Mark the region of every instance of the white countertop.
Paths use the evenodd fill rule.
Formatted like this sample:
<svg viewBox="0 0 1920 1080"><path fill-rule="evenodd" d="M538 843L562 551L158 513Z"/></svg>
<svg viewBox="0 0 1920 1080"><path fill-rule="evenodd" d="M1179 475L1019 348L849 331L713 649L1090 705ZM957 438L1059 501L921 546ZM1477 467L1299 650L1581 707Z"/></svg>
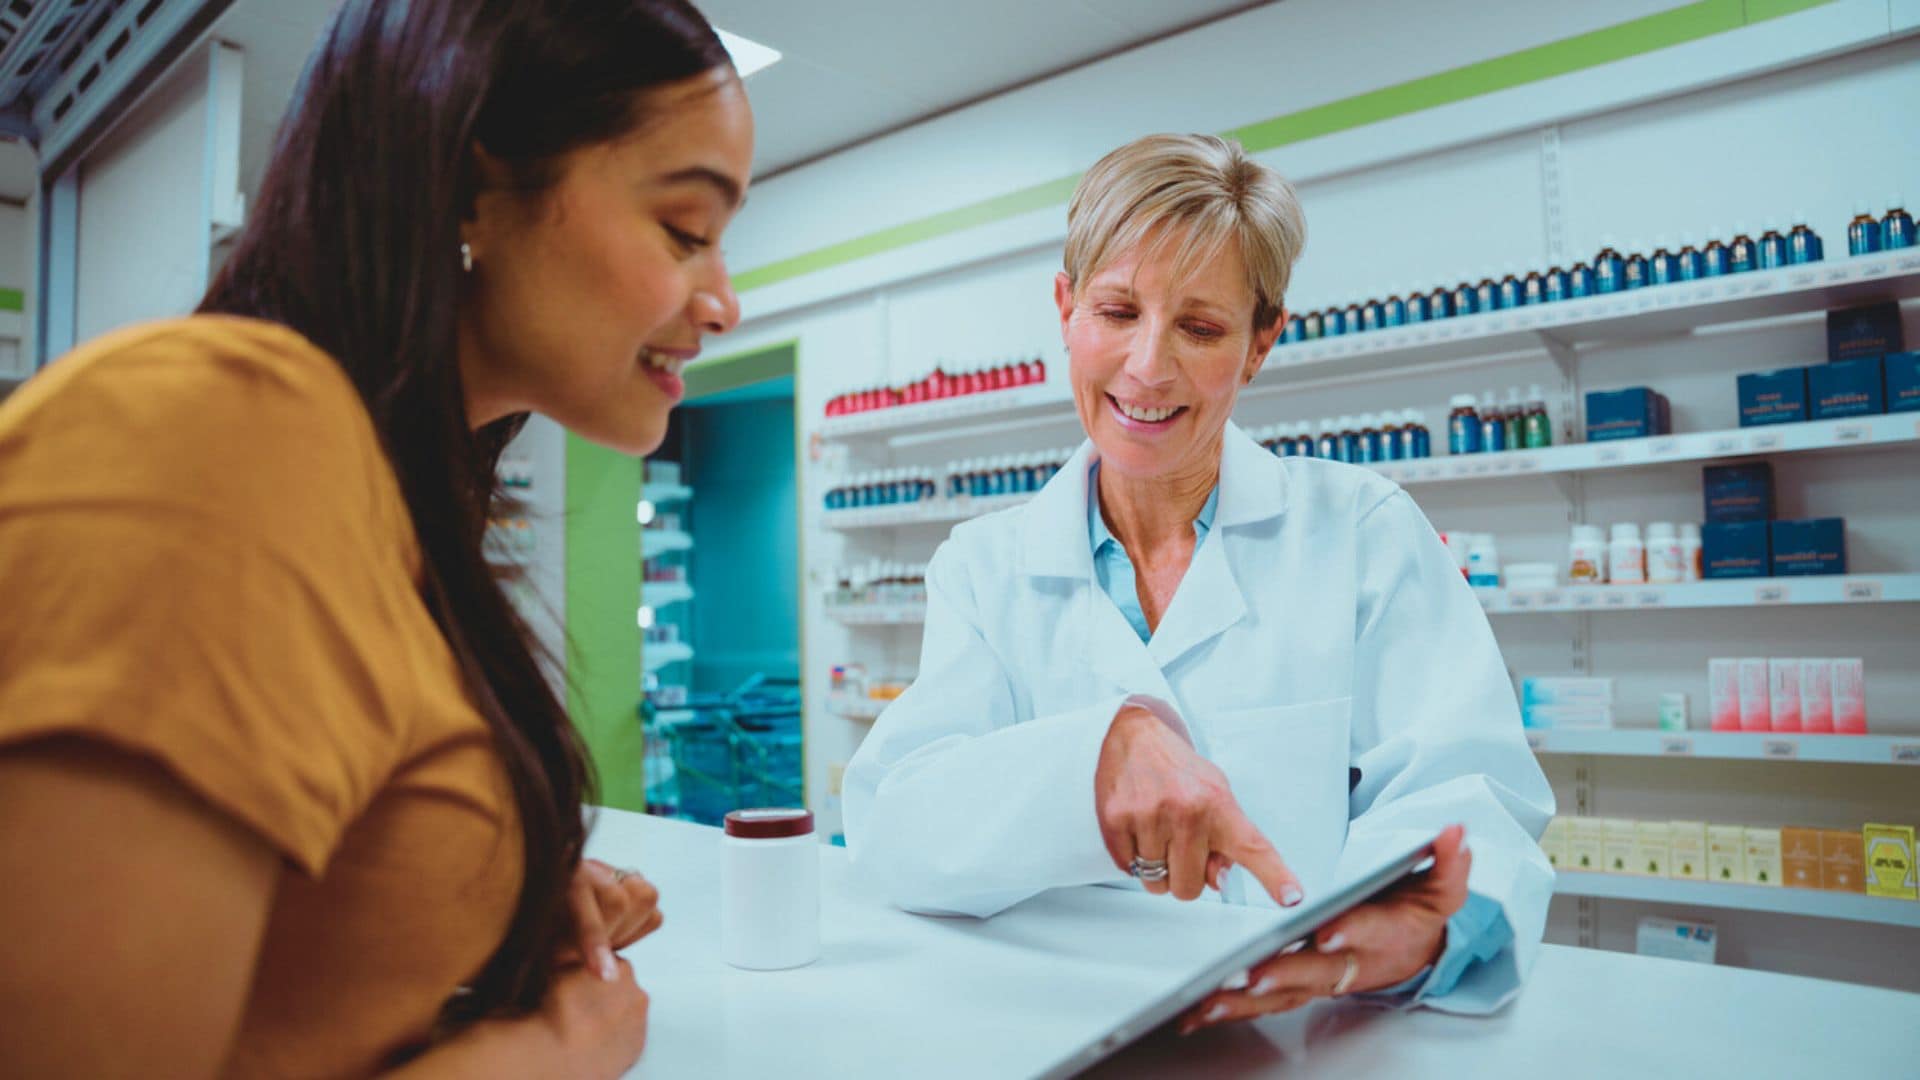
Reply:
<svg viewBox="0 0 1920 1080"><path fill-rule="evenodd" d="M843 850L823 848L822 959L787 972L745 972L721 962L718 937L719 830L602 809L586 850L595 858L641 870L661 888L664 928L624 952L652 999L649 1043L633 1077L1018 1077L1042 1072L1191 972L1194 957L1222 954L1264 915L1219 904L1184 904L1112 888L1058 889L986 921L906 915L851 888ZM1552 1074L1556 1080L1586 1076L1920 1076L1920 995L1781 975L1547 945L1521 999L1498 1017L1465 1019L1423 1009L1397 1013L1345 1002L1181 1038L1158 1032L1092 1070L1095 1076L1410 1076Z"/></svg>

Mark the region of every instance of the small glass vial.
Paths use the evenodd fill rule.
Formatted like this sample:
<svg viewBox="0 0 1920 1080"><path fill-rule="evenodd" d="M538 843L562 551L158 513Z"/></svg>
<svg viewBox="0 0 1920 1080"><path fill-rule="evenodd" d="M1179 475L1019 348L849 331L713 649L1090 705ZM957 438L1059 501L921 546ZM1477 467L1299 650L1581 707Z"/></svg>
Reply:
<svg viewBox="0 0 1920 1080"><path fill-rule="evenodd" d="M1498 296L1498 287L1493 271L1488 270L1473 287L1474 310L1479 313L1491 312L1499 309Z"/></svg>
<svg viewBox="0 0 1920 1080"><path fill-rule="evenodd" d="M1664 285L1674 283L1680 280L1677 260L1665 237L1656 237L1655 248L1648 260L1649 284L1656 285Z"/></svg>
<svg viewBox="0 0 1920 1080"><path fill-rule="evenodd" d="M1644 245L1638 241L1634 241L1630 252L1625 256L1622 267L1622 285L1625 290L1632 290L1647 286L1650 282L1648 259L1642 252Z"/></svg>
<svg viewBox="0 0 1920 1080"><path fill-rule="evenodd" d="M1451 318L1455 313L1452 297L1447 289L1443 286L1437 286L1428 293L1428 319L1433 320Z"/></svg>
<svg viewBox="0 0 1920 1080"><path fill-rule="evenodd" d="M1757 269L1759 264L1756 246L1744 224L1737 224L1734 237L1728 244L1728 268L1731 273L1744 273Z"/></svg>
<svg viewBox="0 0 1920 1080"><path fill-rule="evenodd" d="M1855 256L1877 253L1881 248L1881 232L1879 224L1873 217L1867 204L1863 201L1856 203L1855 212L1848 229L1848 242L1849 254Z"/></svg>
<svg viewBox="0 0 1920 1080"><path fill-rule="evenodd" d="M1404 304L1404 325L1414 325L1427 322L1429 318L1429 297L1415 289L1409 289Z"/></svg>
<svg viewBox="0 0 1920 1080"><path fill-rule="evenodd" d="M1794 223L1787 237L1788 251L1788 261L1790 265L1801 265L1821 261L1823 257L1823 245L1821 239L1806 223L1807 218L1804 211L1797 211L1793 218Z"/></svg>
<svg viewBox="0 0 1920 1080"><path fill-rule="evenodd" d="M1592 268L1582 261L1570 268L1567 274L1567 298L1572 299L1585 298L1596 294Z"/></svg>
<svg viewBox="0 0 1920 1080"><path fill-rule="evenodd" d="M1728 247L1718 238L1717 228L1701 249L1701 277L1708 278L1723 276L1730 272L1729 255Z"/></svg>
<svg viewBox="0 0 1920 1080"><path fill-rule="evenodd" d="M1903 205L1903 197L1897 193L1889 197L1889 208L1881 222L1881 249L1890 251L1914 246L1916 239L1915 222Z"/></svg>
<svg viewBox="0 0 1920 1080"><path fill-rule="evenodd" d="M1678 281L1694 281L1703 276L1703 270L1700 253L1691 234L1682 236L1682 246L1675 256L1675 269Z"/></svg>
<svg viewBox="0 0 1920 1080"><path fill-rule="evenodd" d="M1604 238L1602 248L1596 255L1594 261L1594 293L1599 294L1609 294L1624 290L1624 259L1614 247L1612 237Z"/></svg>
<svg viewBox="0 0 1920 1080"><path fill-rule="evenodd" d="M1462 281L1455 286L1451 293L1450 314L1461 316L1474 314L1478 312L1474 287L1470 282Z"/></svg>
<svg viewBox="0 0 1920 1080"><path fill-rule="evenodd" d="M1774 269L1788 265L1788 246L1786 236L1780 230L1777 220L1769 220L1758 242L1759 266L1763 269Z"/></svg>
<svg viewBox="0 0 1920 1080"><path fill-rule="evenodd" d="M720 933L723 959L734 967L755 970L777 970L812 964L820 955L820 852L811 812L803 809L742 809L726 814L722 844Z"/></svg>
<svg viewBox="0 0 1920 1080"><path fill-rule="evenodd" d="M1397 293L1389 296L1381 305L1381 328L1390 328L1402 326L1407 322L1407 306Z"/></svg>

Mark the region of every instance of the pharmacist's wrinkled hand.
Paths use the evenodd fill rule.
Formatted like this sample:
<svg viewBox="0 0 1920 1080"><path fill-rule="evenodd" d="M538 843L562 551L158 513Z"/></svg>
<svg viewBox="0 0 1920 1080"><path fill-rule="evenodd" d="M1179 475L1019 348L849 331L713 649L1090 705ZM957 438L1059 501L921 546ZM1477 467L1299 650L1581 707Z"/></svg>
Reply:
<svg viewBox="0 0 1920 1080"><path fill-rule="evenodd" d="M1207 886L1218 889L1225 871L1238 862L1283 906L1292 907L1303 898L1297 879L1270 842L1247 817L1231 793L1225 774L1147 709L1129 705L1117 714L1102 745L1095 778L1096 813L1105 843L1116 866L1128 872L1135 858L1165 861L1167 873L1161 880L1141 879L1148 892L1196 900Z"/></svg>
<svg viewBox="0 0 1920 1080"><path fill-rule="evenodd" d="M562 949L559 958L562 962L581 962L604 975L614 969L614 953L659 928L663 921L657 889L640 874L618 870L595 859L583 859L577 868L568 893L569 908L575 930L575 941Z"/></svg>
<svg viewBox="0 0 1920 1080"><path fill-rule="evenodd" d="M1297 1008L1321 997L1383 990L1405 982L1436 961L1444 949L1447 921L1466 903L1471 854L1464 844L1464 829L1457 824L1443 831L1434 843L1435 863L1428 872L1369 903L1361 905L1315 932L1311 947L1279 955L1248 971L1246 989L1217 992L1190 1011L1181 1021L1182 1034L1208 1026ZM1352 978L1346 979L1349 955L1355 965Z"/></svg>

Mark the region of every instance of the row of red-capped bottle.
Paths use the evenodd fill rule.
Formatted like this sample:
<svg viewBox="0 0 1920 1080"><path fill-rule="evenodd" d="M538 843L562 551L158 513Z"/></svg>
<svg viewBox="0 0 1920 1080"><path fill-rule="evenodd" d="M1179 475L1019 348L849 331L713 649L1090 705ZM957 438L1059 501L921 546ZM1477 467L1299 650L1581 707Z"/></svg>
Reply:
<svg viewBox="0 0 1920 1080"><path fill-rule="evenodd" d="M940 367L919 380L903 386L862 389L836 396L826 404L826 416L842 416L888 408L1040 384L1046 382L1046 363L1037 357L1030 360L1009 362L993 367L951 374Z"/></svg>

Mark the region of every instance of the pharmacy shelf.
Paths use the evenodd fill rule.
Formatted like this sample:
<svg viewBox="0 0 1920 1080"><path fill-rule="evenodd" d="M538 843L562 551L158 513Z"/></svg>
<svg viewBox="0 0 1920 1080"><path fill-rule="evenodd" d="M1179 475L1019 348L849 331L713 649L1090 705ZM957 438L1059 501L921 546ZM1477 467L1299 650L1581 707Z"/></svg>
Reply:
<svg viewBox="0 0 1920 1080"><path fill-rule="evenodd" d="M693 547L692 535L680 530L654 529L641 529L643 556L650 558L656 555L689 550Z"/></svg>
<svg viewBox="0 0 1920 1080"><path fill-rule="evenodd" d="M926 611L924 603L904 603L900 604L827 604L824 609L828 617L843 624L853 626L924 624Z"/></svg>
<svg viewBox="0 0 1920 1080"><path fill-rule="evenodd" d="M1920 413L1893 414L1581 444L1531 450L1453 456L1370 465L1376 472L1403 485L1481 480L1502 477L1575 473L1638 468L1765 454L1818 452L1909 445L1920 442Z"/></svg>
<svg viewBox="0 0 1920 1080"><path fill-rule="evenodd" d="M652 672L674 663L691 660L695 654L691 645L683 642L651 642L642 644L643 667L646 671Z"/></svg>
<svg viewBox="0 0 1920 1080"><path fill-rule="evenodd" d="M1527 730L1527 743L1536 753L1549 754L1786 761L1830 763L1920 766L1920 734L1900 736L1637 730Z"/></svg>
<svg viewBox="0 0 1920 1080"><path fill-rule="evenodd" d="M680 582L644 582L642 592L643 603L657 610L678 603L690 601L694 595L691 585Z"/></svg>
<svg viewBox="0 0 1920 1080"><path fill-rule="evenodd" d="M870 722L876 719L887 706L891 704L891 700L876 699L864 696L830 692L826 706L827 711L847 719L865 722Z"/></svg>
<svg viewBox="0 0 1920 1080"><path fill-rule="evenodd" d="M1833 891L1786 887L1771 887L1566 870L1557 872L1555 890L1558 895L1653 902L1689 906L1768 912L1920 928L1920 903Z"/></svg>
<svg viewBox="0 0 1920 1080"><path fill-rule="evenodd" d="M1455 363L1478 363L1512 355L1576 348L1580 345L1655 339L1688 334L1700 327L1812 313L1867 302L1920 296L1920 247L1890 253L1838 258L1828 261L1446 319L1409 326L1278 345L1244 396L1257 398L1299 382L1416 367L1429 370ZM819 430L824 439L888 438L951 427L993 428L1028 425L1038 419L1072 420L1070 393L1063 382L825 419Z"/></svg>
<svg viewBox="0 0 1920 1080"><path fill-rule="evenodd" d="M1623 585L1567 586L1543 590L1477 587L1474 591L1489 615L1571 612L1593 612L1868 603L1900 603L1920 601L1920 573L1871 575L1860 574L1728 579L1665 585Z"/></svg>
<svg viewBox="0 0 1920 1080"><path fill-rule="evenodd" d="M642 486L642 498L654 504L656 507L690 500L693 495L693 489L687 485L658 483L649 483Z"/></svg>
<svg viewBox="0 0 1920 1080"><path fill-rule="evenodd" d="M939 497L901 504L851 509L821 511L821 522L825 527L838 530L892 527L918 524L958 522L1030 501L1033 495L1026 493L1012 495L950 498Z"/></svg>

